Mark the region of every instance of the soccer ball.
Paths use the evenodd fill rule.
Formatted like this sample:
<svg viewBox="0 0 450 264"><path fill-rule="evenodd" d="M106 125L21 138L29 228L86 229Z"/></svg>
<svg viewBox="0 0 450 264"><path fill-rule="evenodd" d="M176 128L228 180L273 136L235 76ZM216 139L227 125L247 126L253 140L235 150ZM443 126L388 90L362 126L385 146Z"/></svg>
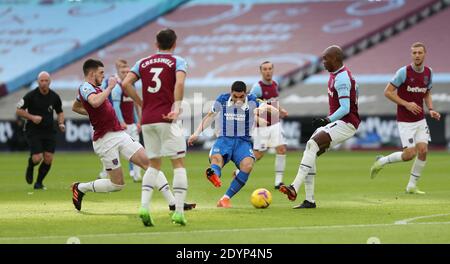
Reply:
<svg viewBox="0 0 450 264"><path fill-rule="evenodd" d="M256 208L266 208L271 204L272 200L272 195L268 190L263 188L259 188L254 191L251 196L251 201L252 205Z"/></svg>

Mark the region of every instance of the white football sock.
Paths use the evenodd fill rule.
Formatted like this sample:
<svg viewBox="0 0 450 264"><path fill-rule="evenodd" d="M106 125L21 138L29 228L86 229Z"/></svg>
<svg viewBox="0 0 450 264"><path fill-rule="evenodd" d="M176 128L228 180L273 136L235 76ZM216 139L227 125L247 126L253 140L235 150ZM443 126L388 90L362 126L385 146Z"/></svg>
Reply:
<svg viewBox="0 0 450 264"><path fill-rule="evenodd" d="M313 203L315 202L314 197L314 183L316 172L316 165L314 164L305 178L305 189L306 195L305 199Z"/></svg>
<svg viewBox="0 0 450 264"><path fill-rule="evenodd" d="M161 192L164 197L169 205L175 205L175 198L171 192L169 184L165 175L162 171L160 171L157 177L156 186L160 192Z"/></svg>
<svg viewBox="0 0 450 264"><path fill-rule="evenodd" d="M319 150L319 147L316 142L312 139L310 139L307 143L298 171L298 172L294 181L292 184L298 194L299 189L310 169L314 166L315 162L317 156L316 155Z"/></svg>
<svg viewBox="0 0 450 264"><path fill-rule="evenodd" d="M409 182L407 186L408 189L416 187L416 185L419 180L423 169L426 163L426 161L423 161L417 158L416 158L412 167L410 177Z"/></svg>
<svg viewBox="0 0 450 264"><path fill-rule="evenodd" d="M277 186L283 181L283 177L285 169L286 163L286 155L283 155L277 154L275 158L275 186Z"/></svg>
<svg viewBox="0 0 450 264"><path fill-rule="evenodd" d="M402 156L402 152L394 152L387 156L381 158L379 161L381 164L383 166L390 163L394 163L403 161Z"/></svg>
<svg viewBox="0 0 450 264"><path fill-rule="evenodd" d="M149 167L146 171L142 180L142 185L141 202L141 206L144 208L149 209L150 202L152 197L154 187L156 186L156 182L159 171L151 167Z"/></svg>
<svg viewBox="0 0 450 264"><path fill-rule="evenodd" d="M89 192L100 192L98 193L112 192L119 191L123 189L125 185L119 185L112 183L110 179L99 179L94 181L86 183L81 183L78 185L78 189L82 192L84 193Z"/></svg>
<svg viewBox="0 0 450 264"><path fill-rule="evenodd" d="M186 198L187 190L188 186L186 169L184 168L178 168L174 170L173 189L176 203L175 204L176 206L175 211L181 213L185 212L184 211L184 203Z"/></svg>

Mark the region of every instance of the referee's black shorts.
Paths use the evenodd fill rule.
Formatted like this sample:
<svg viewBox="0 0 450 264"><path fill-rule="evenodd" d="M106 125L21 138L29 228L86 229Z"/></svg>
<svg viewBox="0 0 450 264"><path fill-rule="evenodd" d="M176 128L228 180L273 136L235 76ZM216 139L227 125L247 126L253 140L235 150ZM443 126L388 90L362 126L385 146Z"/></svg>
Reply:
<svg viewBox="0 0 450 264"><path fill-rule="evenodd" d="M54 133L51 133L47 134L28 134L28 142L30 147L30 151L31 155L46 152L54 153L55 152L56 140L55 135Z"/></svg>

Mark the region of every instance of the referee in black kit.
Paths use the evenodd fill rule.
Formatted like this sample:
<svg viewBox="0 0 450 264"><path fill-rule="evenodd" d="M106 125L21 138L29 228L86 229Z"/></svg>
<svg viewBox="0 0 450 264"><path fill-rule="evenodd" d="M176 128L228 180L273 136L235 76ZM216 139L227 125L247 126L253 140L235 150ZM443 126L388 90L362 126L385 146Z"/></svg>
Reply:
<svg viewBox="0 0 450 264"><path fill-rule="evenodd" d="M54 126L53 110L57 113L57 119L59 130L65 132L64 115L62 109L62 103L59 95L49 88L51 80L49 73L43 71L38 76L38 87L25 95L18 103L16 112L18 116L25 118L27 120L25 126L26 134L30 148L30 155L26 172L26 182L31 185L33 181L33 173L34 167L40 163L37 180L34 185L35 190L46 189L43 184L43 180L49 171L52 163L56 142L56 130Z"/></svg>

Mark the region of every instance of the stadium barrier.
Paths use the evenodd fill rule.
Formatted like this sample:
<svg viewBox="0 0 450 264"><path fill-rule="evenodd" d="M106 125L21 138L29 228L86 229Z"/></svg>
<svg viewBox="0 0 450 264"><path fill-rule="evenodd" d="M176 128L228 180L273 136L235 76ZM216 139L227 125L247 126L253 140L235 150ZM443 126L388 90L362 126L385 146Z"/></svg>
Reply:
<svg viewBox="0 0 450 264"><path fill-rule="evenodd" d="M351 149L366 149L397 148L401 147L395 116L390 115L386 116L363 116L362 121L358 129L356 136L344 143L338 148ZM81 151L92 150L91 136L92 132L91 127L88 120L76 120L70 119L65 121L66 129L65 133L57 132L57 150L72 151ZM283 127L284 133L289 149L302 149L307 141L314 132L311 123L313 116L306 117L290 117L283 120ZM10 151L27 150L25 134L23 132L23 123L19 120L4 120L0 122L0 151ZM432 140L429 147L444 149L446 148L450 149L450 115L444 113L441 118L441 122L427 118ZM212 145L215 139L213 130L209 127L199 139L198 143L194 147L189 148L194 150L209 149ZM185 129L184 134L187 138L192 131L190 129Z"/></svg>

